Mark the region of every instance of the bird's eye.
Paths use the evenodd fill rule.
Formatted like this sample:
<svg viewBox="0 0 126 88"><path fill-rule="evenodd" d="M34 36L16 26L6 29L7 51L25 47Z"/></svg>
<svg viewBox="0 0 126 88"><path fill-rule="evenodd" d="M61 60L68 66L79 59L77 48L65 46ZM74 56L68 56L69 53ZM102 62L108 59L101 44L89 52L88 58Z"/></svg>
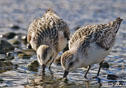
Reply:
<svg viewBox="0 0 126 88"><path fill-rule="evenodd" d="M51 61L52 57L52 55L50 58Z"/></svg>

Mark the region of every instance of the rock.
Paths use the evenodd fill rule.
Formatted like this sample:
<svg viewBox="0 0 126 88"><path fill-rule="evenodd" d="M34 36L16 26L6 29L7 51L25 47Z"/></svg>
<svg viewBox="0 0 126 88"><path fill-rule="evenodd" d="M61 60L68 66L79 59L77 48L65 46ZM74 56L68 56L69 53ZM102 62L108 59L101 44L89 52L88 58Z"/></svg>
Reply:
<svg viewBox="0 0 126 88"><path fill-rule="evenodd" d="M17 45L21 44L20 40L16 39L11 39L7 41L12 44Z"/></svg>
<svg viewBox="0 0 126 88"><path fill-rule="evenodd" d="M31 55L31 56L36 54L36 52L32 49L25 49L23 50L17 51L18 54L22 54L22 53L27 55Z"/></svg>
<svg viewBox="0 0 126 88"><path fill-rule="evenodd" d="M22 37L22 36L26 36L26 34L22 33L16 33L18 34L14 37L17 39L20 39L21 41Z"/></svg>
<svg viewBox="0 0 126 88"><path fill-rule="evenodd" d="M13 68L13 63L10 61L0 61L0 73L5 72L9 70L12 70Z"/></svg>
<svg viewBox="0 0 126 88"><path fill-rule="evenodd" d="M0 61L5 61L6 59L6 58L5 54L0 54Z"/></svg>
<svg viewBox="0 0 126 88"><path fill-rule="evenodd" d="M27 68L31 71L33 71L37 72L38 70L39 64L37 60L35 60L33 61L27 65Z"/></svg>
<svg viewBox="0 0 126 88"><path fill-rule="evenodd" d="M113 74L108 74L107 79L111 80L115 80L119 77Z"/></svg>
<svg viewBox="0 0 126 88"><path fill-rule="evenodd" d="M24 53L20 53L19 55L18 53L18 58L21 59L30 59L31 55L28 55Z"/></svg>
<svg viewBox="0 0 126 88"><path fill-rule="evenodd" d="M61 65L60 59L61 61L61 56L57 56L55 60L54 59L54 64L59 65Z"/></svg>
<svg viewBox="0 0 126 88"><path fill-rule="evenodd" d="M14 49L14 48L10 43L5 40L0 39L0 53L3 54L9 51L13 51Z"/></svg>
<svg viewBox="0 0 126 88"><path fill-rule="evenodd" d="M27 45L27 35L26 37L25 35L21 37L22 43L25 45Z"/></svg>
<svg viewBox="0 0 126 88"><path fill-rule="evenodd" d="M10 27L11 29L16 30L17 30L21 28L17 25L15 25L11 24Z"/></svg>
<svg viewBox="0 0 126 88"><path fill-rule="evenodd" d="M20 59L31 59L29 58L37 53L32 49L25 49L27 50L22 50L17 52L19 60Z"/></svg>
<svg viewBox="0 0 126 88"><path fill-rule="evenodd" d="M3 34L3 38L10 39L14 38L16 35L17 34L13 32L10 32Z"/></svg>
<svg viewBox="0 0 126 88"><path fill-rule="evenodd" d="M6 54L6 58L9 60L13 60L14 58L14 52L7 52Z"/></svg>
<svg viewBox="0 0 126 88"><path fill-rule="evenodd" d="M14 59L14 53L13 52L9 52L5 54L0 54L0 61L3 61L10 60Z"/></svg>
<svg viewBox="0 0 126 88"><path fill-rule="evenodd" d="M103 68L107 68L108 69L109 68L109 64L107 62L103 62L101 67Z"/></svg>
<svg viewBox="0 0 126 88"><path fill-rule="evenodd" d="M3 83L4 80L0 78L0 83Z"/></svg>

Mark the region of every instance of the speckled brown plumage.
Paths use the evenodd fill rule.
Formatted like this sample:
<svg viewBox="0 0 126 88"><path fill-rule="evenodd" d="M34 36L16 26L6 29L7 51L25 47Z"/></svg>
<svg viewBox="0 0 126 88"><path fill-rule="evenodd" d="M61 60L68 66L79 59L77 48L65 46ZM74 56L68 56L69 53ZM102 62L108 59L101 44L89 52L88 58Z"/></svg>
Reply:
<svg viewBox="0 0 126 88"><path fill-rule="evenodd" d="M58 41L60 37L61 36L57 33L61 31L62 33L63 31L64 38L68 39L67 40L69 39L69 35L70 35L69 29L66 23L66 22L63 21L52 9L48 9L44 15L40 18L35 19L30 25L28 31L27 40L31 45L34 50L38 50L36 49L42 44L46 44L50 46L55 48L57 52L61 51L62 50L58 48L61 47Z"/></svg>
<svg viewBox="0 0 126 88"><path fill-rule="evenodd" d="M91 43L96 42L97 45L107 50L112 47L113 44L115 39L116 34L119 28L120 24L122 20L118 17L116 20L107 24L90 25L83 27L79 28L74 34L70 40L69 44L69 48L75 47L74 43L75 43L78 39L81 45L82 43L82 49L87 48L90 44Z"/></svg>
<svg viewBox="0 0 126 88"><path fill-rule="evenodd" d="M97 75L98 77L100 72L101 66L105 58L109 53L110 52L113 45L114 45L116 34L117 33L119 28L122 21L122 20L119 16L116 20L107 24L90 25L83 27L81 27L74 33L69 42L69 50L64 53L63 54L61 57L61 63L64 70L64 74L63 77L66 77L68 75L69 71L72 71L76 69L76 68L85 67L89 66L89 67L84 77L86 78L86 76L89 70L93 64L100 63L99 69Z"/></svg>

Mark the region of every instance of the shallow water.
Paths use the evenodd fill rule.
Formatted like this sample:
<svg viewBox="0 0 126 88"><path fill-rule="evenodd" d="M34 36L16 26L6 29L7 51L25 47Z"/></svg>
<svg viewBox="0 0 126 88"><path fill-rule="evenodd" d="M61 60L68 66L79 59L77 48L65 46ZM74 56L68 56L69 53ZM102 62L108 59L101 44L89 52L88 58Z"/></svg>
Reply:
<svg viewBox="0 0 126 88"><path fill-rule="evenodd" d="M34 19L40 16L44 13L47 8L53 8L68 24L71 30L71 32L73 32L73 28L79 25L95 24L102 23L106 23L113 20L117 17L119 16L124 19L121 25L119 32L118 32L116 41L114 46L112 49L111 54L106 57L105 61L109 63L110 66L109 69L102 69L100 74L101 84L98 83L98 79L93 78L96 74L98 69L98 65L93 65L88 75L88 79L87 80L83 78L85 71L84 69L84 73L82 68L75 70L77 71L72 72L68 75L68 79L67 83L60 79L62 78L63 72L61 66L57 66L53 64L52 69L54 73L54 77L52 78L49 73L48 69L46 69L47 73L46 79L41 80L40 73L41 69L39 67L39 72L33 72L28 70L27 68L27 64L36 59L36 56L31 57L29 61L29 59L19 59L15 54L15 58L12 62L19 65L20 66L16 69L2 73L0 73L0 77L5 81L1 82L0 83L0 88L2 87L13 88L33 88L37 87L48 88L80 88L89 87L93 88L108 87L115 87L126 86L126 62L125 57L126 59L126 31L125 27L126 23L126 0L95 0L87 0L89 1L83 0L0 0L0 34L3 34L8 32L13 31L17 33L24 33L26 34L28 26L33 20ZM118 76L119 77L115 80L111 80L107 79L107 74L113 74ZM14 30L10 28L10 25L17 25L21 28L18 30Z"/></svg>

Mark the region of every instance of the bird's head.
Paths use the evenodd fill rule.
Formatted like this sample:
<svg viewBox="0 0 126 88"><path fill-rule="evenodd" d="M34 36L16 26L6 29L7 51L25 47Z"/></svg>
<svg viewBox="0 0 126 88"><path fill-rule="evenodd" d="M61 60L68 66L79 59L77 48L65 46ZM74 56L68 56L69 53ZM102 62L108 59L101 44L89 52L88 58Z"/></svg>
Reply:
<svg viewBox="0 0 126 88"><path fill-rule="evenodd" d="M63 78L66 78L70 70L71 71L72 71L76 69L77 67L77 62L74 56L74 53L73 52L68 50L69 51L64 52L61 57L61 64L63 68L64 72L64 74Z"/></svg>
<svg viewBox="0 0 126 88"><path fill-rule="evenodd" d="M54 58L56 56L56 52L52 51L54 50L52 49L47 45L40 45L38 49L37 50L37 57L40 64L41 65L45 64L46 65L50 63Z"/></svg>

